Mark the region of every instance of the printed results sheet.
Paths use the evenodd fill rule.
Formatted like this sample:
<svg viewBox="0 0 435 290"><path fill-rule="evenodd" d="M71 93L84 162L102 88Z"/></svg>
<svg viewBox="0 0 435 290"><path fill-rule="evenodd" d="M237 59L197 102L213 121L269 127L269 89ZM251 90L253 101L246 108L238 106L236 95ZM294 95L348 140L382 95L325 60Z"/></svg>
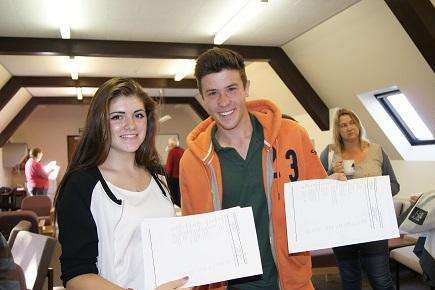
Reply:
<svg viewBox="0 0 435 290"><path fill-rule="evenodd" d="M389 176L379 176L340 181L327 179L299 181L285 184L285 201L288 243L289 253L293 253L353 244L398 237L399 233L391 192Z"/></svg>
<svg viewBox="0 0 435 290"><path fill-rule="evenodd" d="M142 222L141 231L143 246L145 277L145 289L153 289L166 282L188 276L189 280L184 287L196 286L238 278L262 274L262 269L254 221L251 207L243 208L238 207L209 213L180 217L147 219Z"/></svg>

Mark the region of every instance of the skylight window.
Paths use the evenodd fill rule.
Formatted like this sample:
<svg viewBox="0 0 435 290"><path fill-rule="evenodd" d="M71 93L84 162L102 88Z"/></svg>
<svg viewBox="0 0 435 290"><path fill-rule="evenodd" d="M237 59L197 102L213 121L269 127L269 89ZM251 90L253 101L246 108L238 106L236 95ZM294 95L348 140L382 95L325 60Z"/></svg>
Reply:
<svg viewBox="0 0 435 290"><path fill-rule="evenodd" d="M435 144L435 140L432 133L420 117L405 95L399 90L396 90L375 95L380 102L407 138L411 145L416 145Z"/></svg>

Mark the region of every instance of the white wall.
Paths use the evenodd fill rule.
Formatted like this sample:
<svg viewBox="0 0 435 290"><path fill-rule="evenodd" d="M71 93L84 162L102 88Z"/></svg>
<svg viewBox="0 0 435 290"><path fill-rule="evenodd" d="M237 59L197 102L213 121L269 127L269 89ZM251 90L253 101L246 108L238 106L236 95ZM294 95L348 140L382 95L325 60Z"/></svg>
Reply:
<svg viewBox="0 0 435 290"><path fill-rule="evenodd" d="M402 161L399 153L374 120L356 95L396 85L409 97L410 101L428 124L435 124L435 75L403 28L384 2L379 0L363 0L326 21L283 46L283 48L298 68L329 108L340 107L347 107L356 111L366 128L370 140L382 145L390 157L402 188L399 194L405 196L415 192L428 190L435 187L435 162ZM311 128L308 117L295 116L309 129L309 133L316 141L316 147L320 152L329 135Z"/></svg>
<svg viewBox="0 0 435 290"><path fill-rule="evenodd" d="M0 64L0 87L1 87L8 81L11 76L9 72Z"/></svg>
<svg viewBox="0 0 435 290"><path fill-rule="evenodd" d="M67 167L67 135L78 135L79 128L83 128L88 108L87 106L71 105L46 105L37 107L28 118L18 129L11 138L13 142L24 142L28 144L29 148L35 147L39 147L43 150L44 154L42 162L45 163L55 159L61 168L58 178L59 182ZM179 133L181 144L185 148L185 139L187 135L200 120L199 118L188 105L164 105L159 113L161 115L170 114L172 119L158 126L158 133L165 134ZM162 160L163 164L166 161Z"/></svg>
<svg viewBox="0 0 435 290"><path fill-rule="evenodd" d="M3 167L2 154L2 148L0 148L0 186L10 186L11 184L11 177L10 170L6 168ZM8 81L11 76L10 75L8 71L0 64L0 88ZM0 112L0 117L1 115L1 110Z"/></svg>
<svg viewBox="0 0 435 290"><path fill-rule="evenodd" d="M186 148L186 140L187 136L191 131L201 120L199 117L192 109L189 105L167 105L163 105L159 114L161 116L168 114L173 118L158 125L158 129L157 134L178 134L181 147ZM161 161L162 165L166 163L165 156L167 155L164 155ZM167 145L167 139L163 146ZM161 151L164 148L156 148Z"/></svg>
<svg viewBox="0 0 435 290"><path fill-rule="evenodd" d="M16 116L20 111L32 97L29 92L25 88L21 88L14 96L5 106L0 112L0 132L4 130L7 126Z"/></svg>
<svg viewBox="0 0 435 290"><path fill-rule="evenodd" d="M435 162L411 161L396 160L392 160L392 165L395 171L398 180L401 186L401 189L399 193L399 196L407 197L415 193L419 193L435 189Z"/></svg>
<svg viewBox="0 0 435 290"><path fill-rule="evenodd" d="M12 185L11 182L11 169L3 167L3 150L4 149L0 148L0 187L3 186L8 186L8 187Z"/></svg>
<svg viewBox="0 0 435 290"><path fill-rule="evenodd" d="M305 109L300 104L291 92L267 62L253 62L246 67L246 71L247 77L250 81L250 95L248 100L261 99L269 99L279 106L282 112L292 116L306 113Z"/></svg>
<svg viewBox="0 0 435 290"><path fill-rule="evenodd" d="M299 115L295 115L293 116L307 131L311 139L314 140L314 146L319 155L324 149L327 145L331 143L332 139L332 130L326 131L321 131L316 124L308 114L301 114ZM335 113L336 109L337 108L329 109L330 115L330 126L332 129L332 119Z"/></svg>
<svg viewBox="0 0 435 290"><path fill-rule="evenodd" d="M425 121L434 127L435 121L433 117L435 110L435 75L403 28L384 2L379 0L363 0L338 14L283 46L285 51L329 108L342 106L354 109L368 128L368 134L371 139L383 145L389 155L396 159L401 158L397 151L358 99L358 94L396 85L405 93Z"/></svg>
<svg viewBox="0 0 435 290"><path fill-rule="evenodd" d="M186 149L186 137L190 132L201 120L197 114L193 110L189 105L180 104L178 105L168 104L164 104L159 111L159 116L162 116L168 114L173 118L168 121L159 124L157 134L179 134L180 141L180 145Z"/></svg>
<svg viewBox="0 0 435 290"><path fill-rule="evenodd" d="M45 106L38 106L22 124L17 130L11 138L13 142L20 142L27 143L29 148L38 147L42 149L44 154L42 163L46 163L55 159L60 167L61 167L58 180L62 177L66 169L67 163L67 135L79 135L78 129L83 127L87 111L87 106L71 105L47 105Z"/></svg>

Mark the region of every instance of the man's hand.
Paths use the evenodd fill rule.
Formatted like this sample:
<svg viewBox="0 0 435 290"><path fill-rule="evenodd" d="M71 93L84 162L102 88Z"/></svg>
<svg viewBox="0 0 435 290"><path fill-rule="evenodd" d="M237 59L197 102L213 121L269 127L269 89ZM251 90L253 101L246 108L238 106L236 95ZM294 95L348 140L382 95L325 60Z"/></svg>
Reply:
<svg viewBox="0 0 435 290"><path fill-rule="evenodd" d="M409 200L412 204L416 203L419 198L420 198L421 194L417 195L412 195L409 199Z"/></svg>
<svg viewBox="0 0 435 290"><path fill-rule="evenodd" d="M343 173L334 173L326 177L328 179L333 179L343 181L347 181L347 178L345 174Z"/></svg>

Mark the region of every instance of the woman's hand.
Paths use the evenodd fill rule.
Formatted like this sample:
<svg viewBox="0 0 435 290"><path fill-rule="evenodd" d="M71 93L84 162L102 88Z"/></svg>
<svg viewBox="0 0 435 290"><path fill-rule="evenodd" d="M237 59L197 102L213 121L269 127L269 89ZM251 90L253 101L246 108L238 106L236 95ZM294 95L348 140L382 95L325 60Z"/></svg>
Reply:
<svg viewBox="0 0 435 290"><path fill-rule="evenodd" d="M336 161L333 165L332 168L332 172L335 173L342 173L344 172L343 161L344 160L338 160L340 161Z"/></svg>
<svg viewBox="0 0 435 290"><path fill-rule="evenodd" d="M171 281L161 285L154 290L164 290L181 289L192 289L191 287L187 288L179 288L182 286L188 281L188 277L185 277L180 279L172 281Z"/></svg>
<svg viewBox="0 0 435 290"><path fill-rule="evenodd" d="M421 194L417 195L412 195L409 199L409 201L413 204L415 204L418 200L420 198Z"/></svg>
<svg viewBox="0 0 435 290"><path fill-rule="evenodd" d="M326 177L328 179L333 179L341 181L346 181L347 179L346 175L343 173L334 173Z"/></svg>

